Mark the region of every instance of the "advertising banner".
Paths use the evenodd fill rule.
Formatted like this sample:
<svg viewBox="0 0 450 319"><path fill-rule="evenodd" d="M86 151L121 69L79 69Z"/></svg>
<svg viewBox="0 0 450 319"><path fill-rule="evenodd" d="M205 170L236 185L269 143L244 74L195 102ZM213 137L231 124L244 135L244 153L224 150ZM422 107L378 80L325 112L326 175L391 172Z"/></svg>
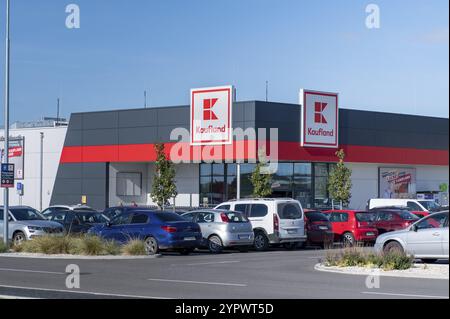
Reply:
<svg viewBox="0 0 450 319"><path fill-rule="evenodd" d="M219 87L196 89L191 89L191 145L223 145L232 143L232 118L233 96L233 86L225 86Z"/></svg>
<svg viewBox="0 0 450 319"><path fill-rule="evenodd" d="M301 117L302 128L301 131L301 147L308 147L333 148L338 148L339 144L339 118L338 93L320 92L301 89L300 93Z"/></svg>
<svg viewBox="0 0 450 319"><path fill-rule="evenodd" d="M379 168L379 198L416 198L416 169L412 168Z"/></svg>
<svg viewBox="0 0 450 319"><path fill-rule="evenodd" d="M9 150L8 154L9 158L9 163L14 164L15 168L14 176L16 180L24 180L24 137L11 137L9 143ZM1 159L2 163L5 155L4 146L4 138L0 138Z"/></svg>

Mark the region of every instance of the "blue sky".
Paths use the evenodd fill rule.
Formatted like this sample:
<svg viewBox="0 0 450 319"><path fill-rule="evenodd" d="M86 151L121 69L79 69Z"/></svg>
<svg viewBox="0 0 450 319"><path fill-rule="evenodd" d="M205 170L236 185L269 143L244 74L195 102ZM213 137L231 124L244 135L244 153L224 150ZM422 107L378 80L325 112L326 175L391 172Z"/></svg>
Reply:
<svg viewBox="0 0 450 319"><path fill-rule="evenodd" d="M407 1L373 1L239 0L218 1L214 0L38 0L12 0L11 120L34 120L46 116L55 116L56 97L61 97L62 114L68 116L70 112L143 107L143 90L149 90L149 105L158 106L189 104L189 88L227 84L236 85L238 100L265 99L265 80L270 81L269 100L298 104L298 92L300 88L340 92L341 107L348 108L447 117L449 113L449 4L447 0ZM81 29L71 31L65 27L65 7L70 3L77 3L81 10ZM367 29L365 8L368 3L376 3L381 8L381 29ZM3 109L4 41L0 41L1 105ZM0 0L0 38L4 39L5 0Z"/></svg>

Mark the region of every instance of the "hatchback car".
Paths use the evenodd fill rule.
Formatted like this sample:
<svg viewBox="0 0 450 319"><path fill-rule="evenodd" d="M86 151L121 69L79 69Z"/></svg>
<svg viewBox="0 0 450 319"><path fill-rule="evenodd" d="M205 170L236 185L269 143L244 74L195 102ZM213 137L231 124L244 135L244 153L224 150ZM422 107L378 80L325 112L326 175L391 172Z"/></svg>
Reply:
<svg viewBox="0 0 450 319"><path fill-rule="evenodd" d="M60 211L48 214L46 217L49 220L57 222L61 224L65 229L66 233L70 234L71 233L85 233L92 227L96 225L103 224L110 222L108 218L102 214L95 211L81 210L68 210L64 211Z"/></svg>
<svg viewBox="0 0 450 319"><path fill-rule="evenodd" d="M305 210L305 225L307 236L307 245L319 245L324 248L329 246L333 244L334 238L334 234L332 230L332 226L329 219L327 215L319 211Z"/></svg>
<svg viewBox="0 0 450 319"><path fill-rule="evenodd" d="M247 218L244 217L242 213L238 212L223 210L210 210L193 211L180 215L185 219L199 224L203 237L203 246L207 247L213 253L219 253L225 248L235 247L242 251L247 251L249 246L253 246L254 236L252 225Z"/></svg>
<svg viewBox="0 0 450 319"><path fill-rule="evenodd" d="M146 250L150 254L155 254L162 250L170 250L177 251L183 254L188 254L201 245L202 237L199 225L196 223L187 221L179 215L169 212L161 212L149 210L134 210L123 213L104 225L98 225L91 228L87 233L97 235L108 240L112 240L123 244L133 239L137 239L145 241Z"/></svg>
<svg viewBox="0 0 450 319"><path fill-rule="evenodd" d="M408 227L413 223L420 219L415 215L411 212L405 209L397 208L388 208L386 209L382 208L380 209L376 208L369 211L373 214L372 220L373 224L378 230L380 234L387 232L399 230L404 229Z"/></svg>
<svg viewBox="0 0 450 319"><path fill-rule="evenodd" d="M403 230L386 233L378 237L375 246L375 250L380 253L382 252L397 251L404 252L417 258L421 259L425 262L434 262L438 259L449 259L449 212L445 211L431 214L417 221L407 228Z"/></svg>
<svg viewBox="0 0 450 319"><path fill-rule="evenodd" d="M373 215L365 211L345 210L332 210L330 211L325 211L325 213L329 214L329 219L331 223L335 241L339 241L346 245L352 246L359 242L366 243L364 242L374 243L378 235L378 231L372 223Z"/></svg>
<svg viewBox="0 0 450 319"><path fill-rule="evenodd" d="M40 213L45 216L46 216L59 211L65 211L69 210L71 211L75 210L80 211L84 210L87 211L94 211L94 209L88 206L80 204L76 205L53 205L47 208Z"/></svg>
<svg viewBox="0 0 450 319"><path fill-rule="evenodd" d="M61 224L51 221L46 220L37 210L27 206L13 206L9 208L9 239L12 240L15 245L17 245L26 240L30 240L36 237L52 234L53 235L63 235L64 230ZM3 238L4 234L3 224L4 212L3 207L0 207L0 237Z"/></svg>

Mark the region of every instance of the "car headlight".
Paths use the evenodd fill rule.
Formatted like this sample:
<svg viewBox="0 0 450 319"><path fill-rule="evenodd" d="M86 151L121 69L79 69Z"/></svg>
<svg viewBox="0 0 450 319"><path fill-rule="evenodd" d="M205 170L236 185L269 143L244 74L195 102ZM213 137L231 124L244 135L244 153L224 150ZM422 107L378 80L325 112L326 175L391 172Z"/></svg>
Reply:
<svg viewBox="0 0 450 319"><path fill-rule="evenodd" d="M30 232L39 231L43 231L43 228L42 227L32 226L27 226L27 227Z"/></svg>

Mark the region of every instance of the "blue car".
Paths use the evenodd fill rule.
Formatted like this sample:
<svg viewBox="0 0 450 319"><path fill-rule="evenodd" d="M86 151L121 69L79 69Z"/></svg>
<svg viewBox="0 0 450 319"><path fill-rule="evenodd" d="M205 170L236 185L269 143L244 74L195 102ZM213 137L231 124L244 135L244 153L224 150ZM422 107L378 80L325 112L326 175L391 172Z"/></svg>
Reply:
<svg viewBox="0 0 450 319"><path fill-rule="evenodd" d="M123 244L133 239L145 240L146 249L149 254L156 254L161 250L168 250L177 251L183 254L188 254L201 245L202 235L199 224L187 221L177 214L170 212L162 212L147 210L131 210L121 214L106 224L94 226L90 229L88 233L101 237L107 240L113 240L119 243Z"/></svg>

